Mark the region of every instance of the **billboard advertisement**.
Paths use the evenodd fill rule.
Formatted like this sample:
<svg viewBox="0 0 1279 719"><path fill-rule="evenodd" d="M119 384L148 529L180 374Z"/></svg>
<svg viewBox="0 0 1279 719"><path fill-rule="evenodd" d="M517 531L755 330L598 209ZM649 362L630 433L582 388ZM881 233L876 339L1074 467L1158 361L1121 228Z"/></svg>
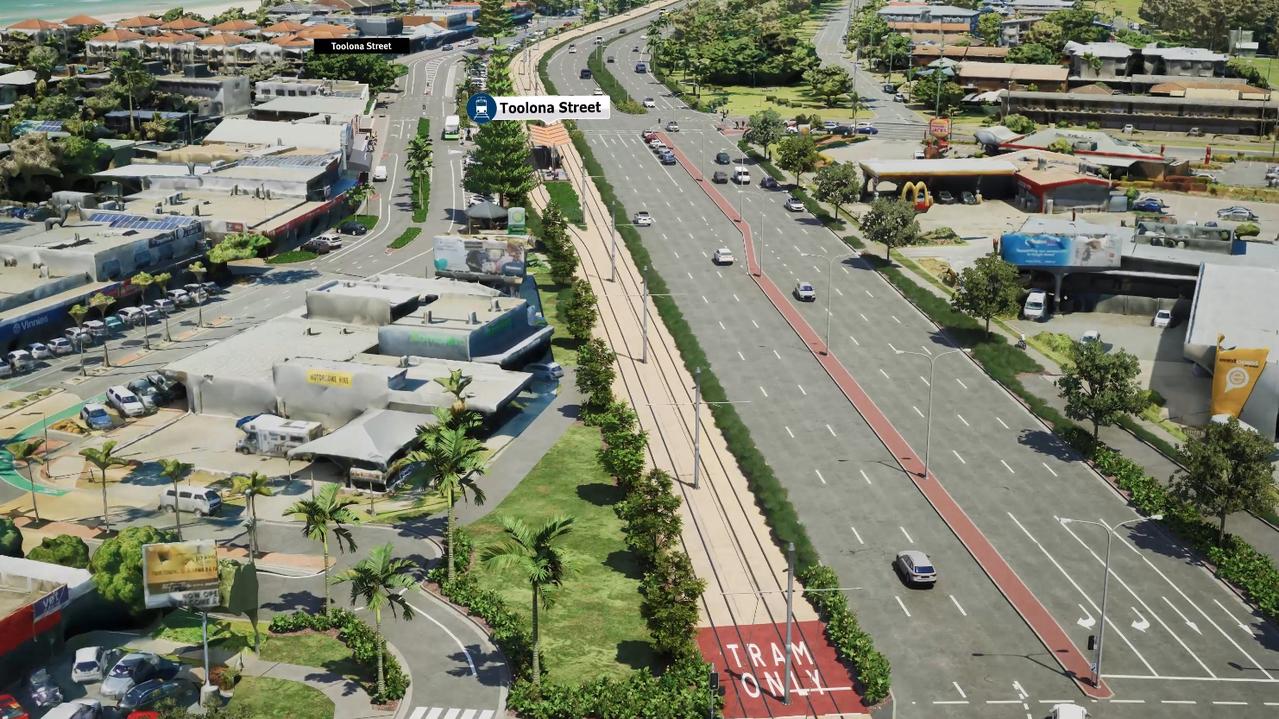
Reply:
<svg viewBox="0 0 1279 719"><path fill-rule="evenodd" d="M951 121L947 118L936 118L929 121L929 132L932 137L940 141L944 142L949 139L951 132Z"/></svg>
<svg viewBox="0 0 1279 719"><path fill-rule="evenodd" d="M1214 368L1210 410L1212 415L1227 414L1238 418L1265 367L1269 350L1265 348L1245 349L1220 347L1223 337L1219 336Z"/></svg>
<svg viewBox="0 0 1279 719"><path fill-rule="evenodd" d="M211 608L219 605L219 582L216 550L213 540L198 540L183 542L149 544L142 547L142 557L145 607L150 608L161 608L182 605L200 608Z"/></svg>
<svg viewBox="0 0 1279 719"><path fill-rule="evenodd" d="M1108 234L1088 235L1074 235L1012 232L1003 234L1000 243L1000 256L1006 261L1019 267L1030 267L1117 268L1120 264L1121 255L1119 239Z"/></svg>
<svg viewBox="0 0 1279 719"><path fill-rule="evenodd" d="M435 236L434 241L434 264L437 276L472 280L517 282L525 275L525 252L528 242L521 237L490 238L465 238L457 236Z"/></svg>

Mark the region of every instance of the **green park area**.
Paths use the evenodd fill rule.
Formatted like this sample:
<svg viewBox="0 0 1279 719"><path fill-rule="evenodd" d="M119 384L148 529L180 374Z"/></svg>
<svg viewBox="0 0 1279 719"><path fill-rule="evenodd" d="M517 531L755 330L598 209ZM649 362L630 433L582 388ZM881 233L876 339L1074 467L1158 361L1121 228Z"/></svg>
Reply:
<svg viewBox="0 0 1279 719"><path fill-rule="evenodd" d="M261 634L261 645L259 656L262 660L329 669L348 676L354 676L359 670L352 662L351 650L331 635L314 633L273 634L267 631L266 621L259 623ZM249 621L216 619L211 617L209 623L210 648L230 653L253 649L254 641L253 627ZM168 613L151 632L151 637L197 646L202 642L201 618L199 614L183 610Z"/></svg>
<svg viewBox="0 0 1279 719"><path fill-rule="evenodd" d="M242 677L228 706L245 712L249 717L269 717L273 719L333 719L335 710L333 702L320 691L310 686L297 682L267 677Z"/></svg>

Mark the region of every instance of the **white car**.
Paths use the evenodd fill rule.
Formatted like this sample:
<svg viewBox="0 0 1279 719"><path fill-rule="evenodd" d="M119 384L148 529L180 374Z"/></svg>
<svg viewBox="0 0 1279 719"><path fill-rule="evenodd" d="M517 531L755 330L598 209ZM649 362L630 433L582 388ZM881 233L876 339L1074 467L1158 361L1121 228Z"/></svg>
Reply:
<svg viewBox="0 0 1279 719"><path fill-rule="evenodd" d="M1172 314L1170 309L1158 309L1152 319L1152 325L1157 328L1166 328L1170 326L1172 321Z"/></svg>
<svg viewBox="0 0 1279 719"><path fill-rule="evenodd" d="M571 54L576 54L577 51L575 45L570 45L567 51Z"/></svg>
<svg viewBox="0 0 1279 719"><path fill-rule="evenodd" d="M375 166L372 176L373 181L377 182L386 181L388 178L388 168L384 165Z"/></svg>
<svg viewBox="0 0 1279 719"><path fill-rule="evenodd" d="M792 212L803 212L805 208L801 200L793 196L787 198L784 204L785 209Z"/></svg>
<svg viewBox="0 0 1279 719"><path fill-rule="evenodd" d="M194 304L194 298L184 289L173 289L166 292L166 297L177 306L189 306Z"/></svg>
<svg viewBox="0 0 1279 719"><path fill-rule="evenodd" d="M82 684L100 682L112 661L118 654L118 650L109 651L99 646L91 646L76 650L71 672L71 677L74 682Z"/></svg>
<svg viewBox="0 0 1279 719"><path fill-rule="evenodd" d="M146 407L135 394L122 384L108 388L106 395L109 404L121 414L127 417L137 417L146 414Z"/></svg>
<svg viewBox="0 0 1279 719"><path fill-rule="evenodd" d="M48 343L49 350L55 355L60 356L71 354L74 350L74 346L69 339L61 337L51 339Z"/></svg>
<svg viewBox="0 0 1279 719"><path fill-rule="evenodd" d="M50 347L44 343L36 342L28 345L27 350L35 360L39 360L52 358L53 353Z"/></svg>
<svg viewBox="0 0 1279 719"><path fill-rule="evenodd" d="M643 107L648 108L656 108L655 99L651 97L647 97L642 100Z"/></svg>
<svg viewBox="0 0 1279 719"><path fill-rule="evenodd" d="M143 311L136 307L124 307L117 314L123 322L135 326L142 324L143 320Z"/></svg>
<svg viewBox="0 0 1279 719"><path fill-rule="evenodd" d="M176 310L176 306L172 300L165 298L157 298L153 304L157 311L165 315L170 315Z"/></svg>
<svg viewBox="0 0 1279 719"><path fill-rule="evenodd" d="M715 265L731 265L735 262L734 257L730 249L726 248L719 248L713 253L712 260Z"/></svg>
<svg viewBox="0 0 1279 719"><path fill-rule="evenodd" d="M679 132L679 125L676 121L672 120L666 123L665 128L667 132Z"/></svg>
<svg viewBox="0 0 1279 719"><path fill-rule="evenodd" d="M659 138L654 138L649 141L648 146L653 150L666 149L667 147L665 143Z"/></svg>
<svg viewBox="0 0 1279 719"><path fill-rule="evenodd" d="M810 283L805 281L797 281L793 291L795 298L801 301L816 301L816 294L814 286Z"/></svg>
<svg viewBox="0 0 1279 719"><path fill-rule="evenodd" d="M1084 345L1096 343L1100 343L1101 339L1100 331L1095 330L1087 330L1081 336L1079 342Z"/></svg>
<svg viewBox="0 0 1279 719"><path fill-rule="evenodd" d="M654 222L653 217L646 211L639 211L633 216L632 221L634 225L644 227L651 226Z"/></svg>
<svg viewBox="0 0 1279 719"><path fill-rule="evenodd" d="M524 367L525 371L545 379L561 379L564 375L564 371L561 365L553 361L532 363Z"/></svg>
<svg viewBox="0 0 1279 719"><path fill-rule="evenodd" d="M603 90L597 87L593 90L592 94L595 96L602 96L605 94Z"/></svg>

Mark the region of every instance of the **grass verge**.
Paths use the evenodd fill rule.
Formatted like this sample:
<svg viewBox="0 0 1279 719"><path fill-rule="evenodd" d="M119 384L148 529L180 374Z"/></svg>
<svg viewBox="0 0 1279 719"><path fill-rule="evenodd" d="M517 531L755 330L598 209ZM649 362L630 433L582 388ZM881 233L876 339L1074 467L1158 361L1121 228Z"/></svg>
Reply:
<svg viewBox="0 0 1279 719"><path fill-rule="evenodd" d="M422 231L420 227L411 227L406 229L403 233L387 246L391 249L399 249L405 247L418 237Z"/></svg>
<svg viewBox="0 0 1279 719"><path fill-rule="evenodd" d="M227 706L241 708L250 717L271 717L275 719L331 719L335 713L334 703L318 689L298 682L266 677L242 677L235 690L235 694Z"/></svg>
<svg viewBox="0 0 1279 719"><path fill-rule="evenodd" d="M379 219L377 215L361 214L357 214L350 218L364 226L366 230L372 230L377 224Z"/></svg>
<svg viewBox="0 0 1279 719"><path fill-rule="evenodd" d="M623 498L623 493L600 467L596 455L603 444L598 429L574 424L501 504L485 517L467 527L477 548L502 540L500 517L518 517L534 529L555 515L566 514L574 517L574 529L563 542L574 558L575 572L555 593L564 599L541 614L542 648L548 657L553 657L546 679L573 685L604 676L624 677L631 669L656 666L645 621L640 612L640 570L637 559L624 542L621 523L612 506ZM496 592L526 621L531 613L531 592L526 581L520 581L518 570L498 571L478 562L473 572L482 588Z"/></svg>
<svg viewBox="0 0 1279 719"><path fill-rule="evenodd" d="M578 194L569 181L551 181L543 184L551 200L553 200L559 205L567 220L578 227L585 227L583 212Z"/></svg>
<svg viewBox="0 0 1279 719"><path fill-rule="evenodd" d="M575 366L577 352L582 343L568 334L559 312L559 304L568 297L569 291L568 287L554 283L544 262L529 268L536 279L542 304L543 316L553 328L551 347L553 359L564 367Z"/></svg>
<svg viewBox="0 0 1279 719"><path fill-rule="evenodd" d="M270 257L265 261L269 264L286 264L307 261L317 258L317 254L313 252L305 250L289 250Z"/></svg>
<svg viewBox="0 0 1279 719"><path fill-rule="evenodd" d="M642 114L646 111L639 102L633 98L629 94L608 68L603 56L609 52L614 41L595 49L588 54L587 67L591 70L597 84L611 98L613 106L622 113L629 114Z"/></svg>
<svg viewBox="0 0 1279 719"><path fill-rule="evenodd" d="M317 633L304 633L281 635L269 634L265 622L260 622L261 642L259 655L263 660L283 662L305 666L330 669L347 676L358 676L358 668L352 661L351 651L333 636ZM202 641L200 614L183 610L178 610L165 615L152 632L150 636L199 647ZM254 641L253 625L248 621L211 618L209 623L210 645L230 651L252 649Z"/></svg>

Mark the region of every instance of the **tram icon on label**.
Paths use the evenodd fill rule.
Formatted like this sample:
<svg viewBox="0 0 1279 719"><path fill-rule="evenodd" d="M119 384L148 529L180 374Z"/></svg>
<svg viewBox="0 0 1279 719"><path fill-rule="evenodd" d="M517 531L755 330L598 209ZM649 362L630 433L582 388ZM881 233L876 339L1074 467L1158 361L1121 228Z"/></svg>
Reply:
<svg viewBox="0 0 1279 719"><path fill-rule="evenodd" d="M485 93L475 93L470 96L467 103L467 113L471 120L479 125L483 125L493 120L496 113L496 104L493 97Z"/></svg>

